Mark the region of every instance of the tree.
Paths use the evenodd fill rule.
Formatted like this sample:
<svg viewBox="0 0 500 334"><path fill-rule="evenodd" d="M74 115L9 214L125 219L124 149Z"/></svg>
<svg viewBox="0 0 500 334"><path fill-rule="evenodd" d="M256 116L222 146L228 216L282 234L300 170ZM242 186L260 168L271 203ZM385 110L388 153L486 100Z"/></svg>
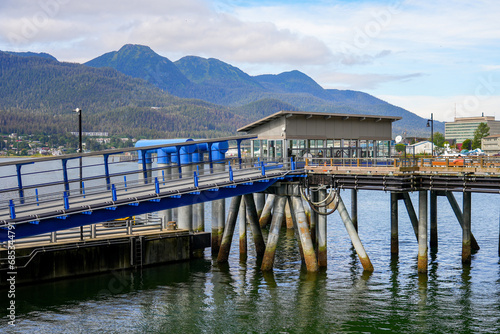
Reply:
<svg viewBox="0 0 500 334"><path fill-rule="evenodd" d="M467 139L463 141L462 146L462 150L464 149L469 150L471 147L471 142L473 142L469 139Z"/></svg>
<svg viewBox="0 0 500 334"><path fill-rule="evenodd" d="M433 142L436 146L440 147L444 147L445 138L443 134L439 132L437 132L433 134Z"/></svg>
<svg viewBox="0 0 500 334"><path fill-rule="evenodd" d="M398 152L404 152L406 148L406 145L401 143L399 143L395 145L395 150Z"/></svg>
<svg viewBox="0 0 500 334"><path fill-rule="evenodd" d="M489 132L490 128L487 124L487 123L482 122L484 123L480 123L476 130L474 134L474 137L472 143L472 149L481 148L481 139L489 135Z"/></svg>

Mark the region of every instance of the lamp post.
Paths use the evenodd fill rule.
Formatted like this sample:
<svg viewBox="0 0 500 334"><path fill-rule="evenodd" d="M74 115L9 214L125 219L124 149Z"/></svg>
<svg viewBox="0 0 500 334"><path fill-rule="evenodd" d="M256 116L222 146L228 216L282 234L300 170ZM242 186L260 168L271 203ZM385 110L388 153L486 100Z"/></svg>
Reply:
<svg viewBox="0 0 500 334"><path fill-rule="evenodd" d="M82 181L82 156L81 158L82 150L82 110L79 108L77 108L73 111L76 112L78 116L79 130L79 144L78 153L80 154L79 161L79 176L80 194L84 193L83 192ZM80 226L80 239L83 240L83 226Z"/></svg>
<svg viewBox="0 0 500 334"><path fill-rule="evenodd" d="M428 118L426 127L431 127L431 152L432 158L434 155L434 151L433 134L433 113L431 113L431 119L429 119Z"/></svg>

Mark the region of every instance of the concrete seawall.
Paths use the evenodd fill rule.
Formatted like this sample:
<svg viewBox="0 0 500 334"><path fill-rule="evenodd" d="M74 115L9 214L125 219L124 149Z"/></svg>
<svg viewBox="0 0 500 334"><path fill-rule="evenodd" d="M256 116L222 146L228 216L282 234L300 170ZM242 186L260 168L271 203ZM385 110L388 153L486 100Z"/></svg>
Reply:
<svg viewBox="0 0 500 334"><path fill-rule="evenodd" d="M95 274L117 270L188 260L194 257L194 251L210 246L210 233L206 232L191 234L187 231L177 230L125 236L119 236L82 241L70 241L51 243L37 243L20 245L16 249L16 284L22 284L85 275ZM6 248L0 248L0 287L7 287L8 272L13 271L8 268L8 256Z"/></svg>

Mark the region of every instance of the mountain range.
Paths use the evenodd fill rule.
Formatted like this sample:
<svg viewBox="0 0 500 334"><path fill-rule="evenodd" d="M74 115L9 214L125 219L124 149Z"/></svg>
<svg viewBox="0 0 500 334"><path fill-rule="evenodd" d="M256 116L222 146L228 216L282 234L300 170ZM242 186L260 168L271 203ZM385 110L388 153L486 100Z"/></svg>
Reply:
<svg viewBox="0 0 500 334"><path fill-rule="evenodd" d="M0 131L5 133L8 118L17 120L15 124L19 125L25 114L47 121L48 115L57 128L71 127L73 123L68 112L78 106L87 111L90 131L105 131L122 135L161 137L187 136L210 137L235 133L235 129L280 110L292 110L368 114L390 116L403 116L402 120L393 123L393 136L404 133L408 136L428 136L427 120L363 92L348 90L324 89L306 74L296 70L275 75L250 76L236 67L213 58L208 59L195 56L186 56L174 62L156 53L147 46L135 45L125 45L120 50L107 53L83 64L64 63L47 54L0 52ZM444 125L436 120L434 130L444 132ZM28 131L34 131L36 122Z"/></svg>

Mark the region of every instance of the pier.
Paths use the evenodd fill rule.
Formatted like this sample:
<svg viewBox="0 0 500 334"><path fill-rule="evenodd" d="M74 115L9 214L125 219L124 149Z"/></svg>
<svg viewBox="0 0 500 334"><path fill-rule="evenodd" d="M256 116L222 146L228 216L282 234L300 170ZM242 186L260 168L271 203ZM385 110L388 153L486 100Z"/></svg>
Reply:
<svg viewBox="0 0 500 334"><path fill-rule="evenodd" d="M263 272L272 271L281 228L290 229L298 241L298 252L307 271L315 272L328 265L326 235L328 214L339 214L362 267L365 272L376 271L358 233L359 226L357 197L359 190L390 192L391 216L386 218L391 227L391 254L396 258L399 250L398 231L398 205L402 203L408 213L418 244L418 273L427 274L429 248L438 250L438 195L446 198L457 218L457 228L462 228L462 264L471 264L471 254L481 249L472 232L471 219L471 198L474 193L500 193L500 161L496 158L461 158L459 162L437 158L415 159L394 158L387 147L375 141L344 147L331 146L315 147L316 154L300 156L292 144L289 151L285 144L273 143L276 150L268 150L265 157L256 155L265 146L257 134L251 134L241 136L199 141L187 140L147 142L134 148L0 163L3 178L0 193L0 234L2 267L0 273L3 278L8 271L7 249L14 244L18 258L17 269L33 279L37 270L35 265L59 269L41 278L48 279L185 260L203 255L203 248L210 247L213 255L220 264L227 262L235 231L239 236L239 249L242 259L246 258L250 234ZM211 231L205 231L205 203L211 202ZM340 190L350 190L351 207L346 207ZM453 194L457 192L463 193L461 207ZM413 203L408 193L418 193L418 203ZM225 199L231 199L227 211ZM283 114L283 119L290 119L289 114ZM322 149L331 153L320 155ZM75 267L75 261L84 265Z"/></svg>

